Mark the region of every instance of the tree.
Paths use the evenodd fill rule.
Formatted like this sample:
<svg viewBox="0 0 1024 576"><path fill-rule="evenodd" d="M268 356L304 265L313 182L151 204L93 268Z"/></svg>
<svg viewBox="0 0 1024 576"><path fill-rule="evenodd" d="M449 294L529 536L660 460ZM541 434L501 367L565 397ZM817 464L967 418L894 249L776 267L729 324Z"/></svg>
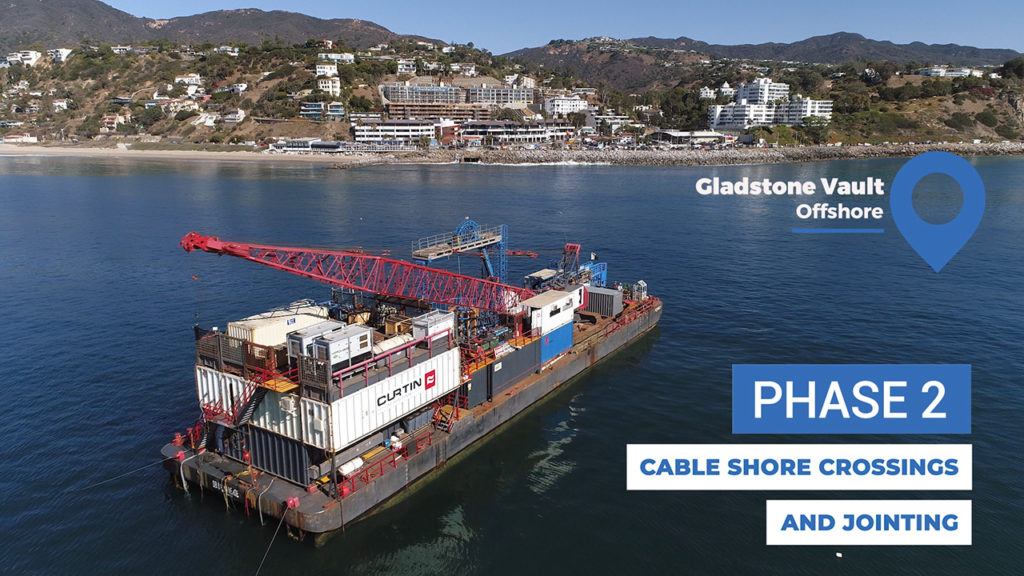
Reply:
<svg viewBox="0 0 1024 576"><path fill-rule="evenodd" d="M819 144L825 141L827 134L829 121L825 118L820 116L809 116L802 119L801 129L815 144Z"/></svg>
<svg viewBox="0 0 1024 576"><path fill-rule="evenodd" d="M582 112L572 112L567 115L567 120L577 129L583 126L586 122L586 114Z"/></svg>
<svg viewBox="0 0 1024 576"><path fill-rule="evenodd" d="M163 110L158 106L154 106L144 110L135 117L136 121L144 127L148 128L165 118Z"/></svg>

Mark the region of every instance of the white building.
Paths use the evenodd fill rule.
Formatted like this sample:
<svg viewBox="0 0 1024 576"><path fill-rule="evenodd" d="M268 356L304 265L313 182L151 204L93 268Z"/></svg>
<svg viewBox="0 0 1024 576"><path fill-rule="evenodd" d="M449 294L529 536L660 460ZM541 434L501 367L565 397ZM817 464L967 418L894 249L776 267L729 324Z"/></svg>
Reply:
<svg viewBox="0 0 1024 576"><path fill-rule="evenodd" d="M331 77L329 78L319 78L317 81L317 88L321 91L329 94L333 96L339 96L341 93L341 80L337 77Z"/></svg>
<svg viewBox="0 0 1024 576"><path fill-rule="evenodd" d="M713 105L709 107L708 118L709 127L713 130L728 129L741 130L756 126L767 126L775 123L775 106L763 104L750 104L743 100L742 101L725 105Z"/></svg>
<svg viewBox="0 0 1024 576"><path fill-rule="evenodd" d="M52 101L54 112L64 111L68 110L68 106L70 101L67 99L56 99Z"/></svg>
<svg viewBox="0 0 1024 576"><path fill-rule="evenodd" d="M572 113L579 112L587 109L588 105L587 101L575 96L571 97L557 96L544 100L543 105L544 110L553 116L564 116Z"/></svg>
<svg viewBox="0 0 1024 576"><path fill-rule="evenodd" d="M235 124L240 123L246 117L246 113L241 109L234 109L229 111L223 115L223 123Z"/></svg>
<svg viewBox="0 0 1024 576"><path fill-rule="evenodd" d="M369 143L381 143L389 141L398 141L410 143L418 142L423 138L433 139L435 134L435 122L423 120L388 120L379 122L371 122L364 124L359 124L353 127L356 142Z"/></svg>
<svg viewBox="0 0 1024 576"><path fill-rule="evenodd" d="M597 110L591 109L586 110L586 118L585 122L586 126L593 128L596 130L600 128L602 123L609 129L612 134L619 132L623 127L635 124L632 119L625 115L619 114L613 109L606 110L604 114L599 114Z"/></svg>
<svg viewBox="0 0 1024 576"><path fill-rule="evenodd" d="M355 59L354 54L350 53L321 53L317 55L319 59L344 64L353 64Z"/></svg>
<svg viewBox="0 0 1024 576"><path fill-rule="evenodd" d="M700 93L699 95L701 99L716 99L717 95L716 91L706 86L705 86L700 89Z"/></svg>
<svg viewBox="0 0 1024 576"><path fill-rule="evenodd" d="M387 100L393 102L416 103L441 103L452 104L464 102L463 90L459 87L442 84L438 86L411 84L407 82L380 86L382 96Z"/></svg>
<svg viewBox="0 0 1024 576"><path fill-rule="evenodd" d="M813 115L830 120L832 113L832 100L814 100L805 98L798 94L786 101L778 104L775 108L775 124L797 125L802 124L803 119Z"/></svg>
<svg viewBox="0 0 1024 576"><path fill-rule="evenodd" d="M416 65L414 60L408 59L399 59L396 61L397 65L397 74L416 74Z"/></svg>
<svg viewBox="0 0 1024 576"><path fill-rule="evenodd" d="M756 126L767 126L775 124L800 125L807 116L820 116L829 122L832 114L832 100L811 100L798 94L790 98L787 84L773 82L767 78L759 78L753 82L741 84L735 95L735 102L725 105L714 105L709 107L708 114L709 127L713 130L726 129L741 130ZM749 100L746 96L753 96L757 101Z"/></svg>
<svg viewBox="0 0 1024 576"><path fill-rule="evenodd" d="M778 100L787 98L789 93L789 85L784 83L775 83L769 78L762 77L748 83L741 83L734 96L736 101L746 100L748 104L769 104Z"/></svg>
<svg viewBox="0 0 1024 576"><path fill-rule="evenodd" d="M12 53L7 56L8 63L20 63L25 66L32 67L41 59L42 55L40 52L32 50L23 50L21 51Z"/></svg>
<svg viewBox="0 0 1024 576"><path fill-rule="evenodd" d="M315 75L318 77L333 77L338 76L337 64L318 63L315 68Z"/></svg>
<svg viewBox="0 0 1024 576"><path fill-rule="evenodd" d="M187 86L199 86L202 84L202 80L201 76L197 73L190 73L188 74L176 76L174 80L176 84L183 84Z"/></svg>
<svg viewBox="0 0 1024 576"><path fill-rule="evenodd" d="M456 50L456 46L446 46L441 48L442 53L443 53L447 54L452 53Z"/></svg>
<svg viewBox="0 0 1024 576"><path fill-rule="evenodd" d="M495 86L482 85L471 87L467 89L467 102L489 104L499 106L513 106L520 105L524 106L533 103L534 94L532 89L524 88L517 88L505 85L501 86Z"/></svg>
<svg viewBox="0 0 1024 576"><path fill-rule="evenodd" d="M111 49L114 54L119 55L124 55L129 53L133 51L132 46L128 45L121 45L117 46L113 46Z"/></svg>
<svg viewBox="0 0 1024 576"><path fill-rule="evenodd" d="M472 63L452 63L450 66L452 72L469 77L473 77L477 76L476 64Z"/></svg>
<svg viewBox="0 0 1024 576"><path fill-rule="evenodd" d="M724 82L722 86L718 90L719 94L724 97L729 98L734 98L737 91L728 84L728 82Z"/></svg>
<svg viewBox="0 0 1024 576"><path fill-rule="evenodd" d="M214 53L218 54L227 55L233 57L237 57L239 54L239 48L225 45L214 49Z"/></svg>
<svg viewBox="0 0 1024 576"><path fill-rule="evenodd" d="M62 63L67 61L71 54L73 50L62 48L52 49L47 51L47 53L52 59L56 63Z"/></svg>
<svg viewBox="0 0 1024 576"><path fill-rule="evenodd" d="M236 83L231 86L231 92L235 94L240 94L244 92L248 89L248 85L245 83Z"/></svg>

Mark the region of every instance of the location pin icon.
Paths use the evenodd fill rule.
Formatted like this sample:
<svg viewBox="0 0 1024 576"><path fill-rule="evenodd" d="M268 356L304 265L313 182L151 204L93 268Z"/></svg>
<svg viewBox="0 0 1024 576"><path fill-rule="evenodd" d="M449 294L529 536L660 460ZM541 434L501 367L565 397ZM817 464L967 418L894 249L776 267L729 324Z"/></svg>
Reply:
<svg viewBox="0 0 1024 576"><path fill-rule="evenodd" d="M938 273L969 240L977 228L982 218L985 205L985 190L980 176L974 167L960 156L948 152L932 151L916 156L904 164L895 177L891 187L890 208L892 217L901 233L915 251ZM931 224L920 218L913 207L913 190L922 178L932 174L944 174L953 178L959 185L962 191L963 201L960 213L952 220L944 224Z"/></svg>

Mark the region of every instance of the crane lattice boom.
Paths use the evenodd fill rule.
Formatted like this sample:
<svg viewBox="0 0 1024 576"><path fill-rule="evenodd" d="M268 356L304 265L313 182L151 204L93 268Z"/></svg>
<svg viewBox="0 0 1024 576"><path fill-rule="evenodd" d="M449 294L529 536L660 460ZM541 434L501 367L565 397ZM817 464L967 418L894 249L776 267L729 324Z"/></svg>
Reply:
<svg viewBox="0 0 1024 576"><path fill-rule="evenodd" d="M379 295L424 301L449 306L463 306L501 313L508 313L522 301L534 295L530 290L418 265L399 260L346 251L334 251L272 246L222 241L214 237L191 232L182 238L180 245L188 252L201 250L212 253L230 255L333 285Z"/></svg>

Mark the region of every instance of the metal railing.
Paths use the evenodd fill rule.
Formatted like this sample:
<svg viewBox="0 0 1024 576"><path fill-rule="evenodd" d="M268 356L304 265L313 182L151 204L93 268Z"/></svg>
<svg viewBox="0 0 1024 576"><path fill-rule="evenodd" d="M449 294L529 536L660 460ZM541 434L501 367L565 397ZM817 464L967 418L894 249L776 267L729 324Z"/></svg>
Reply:
<svg viewBox="0 0 1024 576"><path fill-rule="evenodd" d="M340 498L344 498L389 472L398 468L398 461L402 458L408 458L419 453L433 444L430 430L414 438L408 443L403 443L401 448L391 451L383 457L375 461L366 464L361 468L348 476L340 483Z"/></svg>

